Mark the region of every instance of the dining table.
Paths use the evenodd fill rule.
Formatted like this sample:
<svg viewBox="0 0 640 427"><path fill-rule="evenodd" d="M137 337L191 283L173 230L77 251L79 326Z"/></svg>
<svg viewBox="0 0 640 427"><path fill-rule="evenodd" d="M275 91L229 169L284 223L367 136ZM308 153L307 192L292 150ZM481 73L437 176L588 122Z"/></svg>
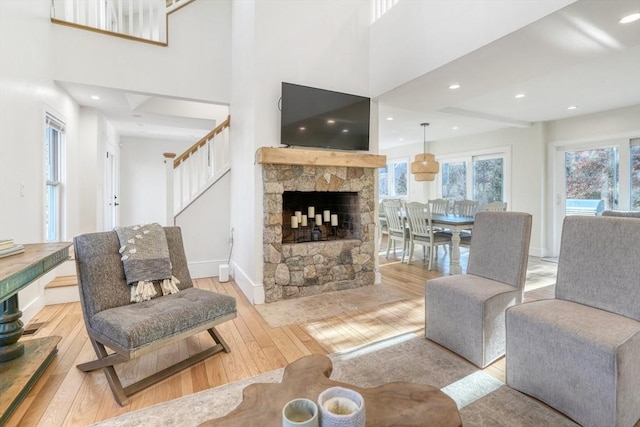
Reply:
<svg viewBox="0 0 640 427"><path fill-rule="evenodd" d="M452 234L452 243L450 252L450 274L461 274L462 272L460 261L460 251L459 247L460 241L460 231L473 228L473 225L475 220L474 216L464 216L452 214L432 214L432 226L450 230Z"/></svg>

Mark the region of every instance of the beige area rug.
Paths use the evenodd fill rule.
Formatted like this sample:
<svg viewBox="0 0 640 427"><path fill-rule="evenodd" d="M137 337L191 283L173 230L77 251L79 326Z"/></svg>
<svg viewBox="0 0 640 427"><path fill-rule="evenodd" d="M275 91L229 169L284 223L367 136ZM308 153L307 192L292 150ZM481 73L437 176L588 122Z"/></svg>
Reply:
<svg viewBox="0 0 640 427"><path fill-rule="evenodd" d="M334 365L331 379L357 385L361 387L373 387L393 381L403 381L427 384L438 387L451 396L458 406L464 427L500 427L579 426L567 418L543 404L506 386L501 382L479 370L472 364L431 342L414 334L407 334L369 345L352 351L330 355ZM268 373L180 398L96 424L102 427L149 426L196 426L205 421L223 416L236 407L242 400L242 390L249 384L256 382L269 383L282 381L283 368ZM274 425L279 425L280 421L275 419Z"/></svg>
<svg viewBox="0 0 640 427"><path fill-rule="evenodd" d="M409 299L408 295L394 288L383 285L373 285L352 289L328 292L316 295L278 301L270 303L260 304L254 306L269 326L273 328L285 326L291 324L299 324L332 317L346 313L374 307L384 304Z"/></svg>

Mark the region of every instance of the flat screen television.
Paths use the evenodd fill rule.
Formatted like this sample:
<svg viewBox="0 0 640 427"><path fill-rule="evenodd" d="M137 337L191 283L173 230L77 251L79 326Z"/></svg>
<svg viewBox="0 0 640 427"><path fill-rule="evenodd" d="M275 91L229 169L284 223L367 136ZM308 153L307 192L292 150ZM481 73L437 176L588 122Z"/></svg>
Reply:
<svg viewBox="0 0 640 427"><path fill-rule="evenodd" d="M316 147L344 150L369 150L370 98L282 82L281 112L281 144L289 146Z"/></svg>

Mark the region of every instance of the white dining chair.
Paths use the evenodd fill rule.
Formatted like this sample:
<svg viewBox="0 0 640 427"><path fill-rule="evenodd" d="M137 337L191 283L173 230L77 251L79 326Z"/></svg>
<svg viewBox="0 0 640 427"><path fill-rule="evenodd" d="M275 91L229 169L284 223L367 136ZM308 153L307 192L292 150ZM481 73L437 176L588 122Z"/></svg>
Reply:
<svg viewBox="0 0 640 427"><path fill-rule="evenodd" d="M466 200L458 200L454 201L453 211L455 215L466 216L474 216L478 208L479 202L465 199Z"/></svg>
<svg viewBox="0 0 640 427"><path fill-rule="evenodd" d="M449 203L447 199L440 198L438 199L432 199L428 200L428 204L430 209L431 214L437 214L444 215L448 213Z"/></svg>
<svg viewBox="0 0 640 427"><path fill-rule="evenodd" d="M507 203L498 201L499 202L493 202L487 203L481 206L479 210L482 211L506 211L507 209Z"/></svg>
<svg viewBox="0 0 640 427"><path fill-rule="evenodd" d="M383 205L388 229L388 241L386 254L386 258L388 259L391 246L393 249L394 257L396 252L396 242L402 242L402 256L401 260L403 263L409 238L409 232L404 222L404 213L402 207L402 202L399 200L392 200L388 199L383 201Z"/></svg>
<svg viewBox="0 0 640 427"><path fill-rule="evenodd" d="M409 228L409 251L407 264L411 264L415 245L422 245L425 257L428 253L429 259L428 269L431 270L434 258L437 253L437 247L442 246L451 245L451 233L436 232L433 227L429 205L417 202L410 202L405 205L407 220Z"/></svg>

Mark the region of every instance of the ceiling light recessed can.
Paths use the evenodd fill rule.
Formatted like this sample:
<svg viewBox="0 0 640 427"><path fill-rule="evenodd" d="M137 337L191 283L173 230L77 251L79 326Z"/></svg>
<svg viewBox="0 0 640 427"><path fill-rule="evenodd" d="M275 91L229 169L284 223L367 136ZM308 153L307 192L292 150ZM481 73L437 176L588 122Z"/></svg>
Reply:
<svg viewBox="0 0 640 427"><path fill-rule="evenodd" d="M100 100L100 96L95 95L91 95L90 98L94 100Z"/></svg>
<svg viewBox="0 0 640 427"><path fill-rule="evenodd" d="M569 105L568 110L574 110L578 108L578 106L574 105L570 106Z"/></svg>
<svg viewBox="0 0 640 427"><path fill-rule="evenodd" d="M456 83L449 85L449 89L456 90L454 89L458 89L462 86L460 84Z"/></svg>
<svg viewBox="0 0 640 427"><path fill-rule="evenodd" d="M452 130L457 130L460 128L458 126L454 126L453 125Z"/></svg>
<svg viewBox="0 0 640 427"><path fill-rule="evenodd" d="M329 124L334 124L335 122L336 121L332 119L328 119L327 122Z"/></svg>
<svg viewBox="0 0 640 427"><path fill-rule="evenodd" d="M523 93L519 93L515 95L515 98L524 98L526 95Z"/></svg>
<svg viewBox="0 0 640 427"><path fill-rule="evenodd" d="M387 117L386 120L391 121L395 120L394 119L393 117Z"/></svg>
<svg viewBox="0 0 640 427"><path fill-rule="evenodd" d="M350 131L347 129L343 129L342 131L343 133L347 133Z"/></svg>
<svg viewBox="0 0 640 427"><path fill-rule="evenodd" d="M640 13L636 12L625 16L619 20L619 23L624 24L626 24L634 22L640 19Z"/></svg>
<svg viewBox="0 0 640 427"><path fill-rule="evenodd" d="M300 129L298 130L302 131L306 130L306 127L302 126L298 128Z"/></svg>

